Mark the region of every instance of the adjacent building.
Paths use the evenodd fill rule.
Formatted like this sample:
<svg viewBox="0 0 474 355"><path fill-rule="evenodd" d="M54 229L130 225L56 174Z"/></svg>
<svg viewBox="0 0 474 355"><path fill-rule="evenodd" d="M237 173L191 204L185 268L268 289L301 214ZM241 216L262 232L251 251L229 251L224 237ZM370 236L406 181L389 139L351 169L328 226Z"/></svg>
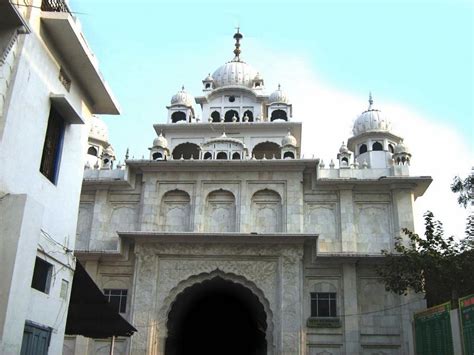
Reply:
<svg viewBox="0 0 474 355"><path fill-rule="evenodd" d="M59 354L62 350L67 312L75 261L73 254L76 236L77 215L89 126L94 114L119 114L118 106L98 69L97 61L85 40L79 24L64 1L36 0L1 0L0 5L0 313L0 354Z"/></svg>
<svg viewBox="0 0 474 355"><path fill-rule="evenodd" d="M115 350L120 353L143 354L306 354L310 355L349 354L413 354L411 313L424 305L419 296L400 296L386 292L374 269L383 261L381 249L391 249L402 228L413 229L413 202L423 194L431 181L430 177L409 176L411 154L401 137L392 132L390 122L369 98L368 107L355 119L352 137L333 135L338 140L348 139L335 154L338 160L325 163L318 159L304 159L301 154L302 123L293 119L291 101L280 85L267 95L262 74L241 59L240 43L242 35L236 32L234 58L204 78L201 96L194 97L182 87L171 99L165 123L154 123L155 136L147 159L127 159L124 166L113 166L114 154L102 120L93 119L80 201L76 254L102 289L116 304L118 310L139 330L130 340L118 340ZM68 338L65 343L65 354L101 353L106 347L103 341ZM195 103L202 113L198 119Z"/></svg>

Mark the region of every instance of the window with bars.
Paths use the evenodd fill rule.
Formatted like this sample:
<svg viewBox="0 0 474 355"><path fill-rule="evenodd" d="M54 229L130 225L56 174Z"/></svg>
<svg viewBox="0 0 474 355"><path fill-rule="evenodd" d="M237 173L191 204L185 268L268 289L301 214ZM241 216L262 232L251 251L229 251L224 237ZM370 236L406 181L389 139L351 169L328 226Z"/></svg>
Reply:
<svg viewBox="0 0 474 355"><path fill-rule="evenodd" d="M315 292L311 294L311 317L336 317L336 293L328 292Z"/></svg>
<svg viewBox="0 0 474 355"><path fill-rule="evenodd" d="M128 290L126 289L104 289L104 294L107 298L110 304L120 313L125 313L126 311L127 298Z"/></svg>
<svg viewBox="0 0 474 355"><path fill-rule="evenodd" d="M65 128L64 120L58 112L52 107L51 107L43 150L40 168L40 172L53 183L56 184L58 175L63 141Z"/></svg>

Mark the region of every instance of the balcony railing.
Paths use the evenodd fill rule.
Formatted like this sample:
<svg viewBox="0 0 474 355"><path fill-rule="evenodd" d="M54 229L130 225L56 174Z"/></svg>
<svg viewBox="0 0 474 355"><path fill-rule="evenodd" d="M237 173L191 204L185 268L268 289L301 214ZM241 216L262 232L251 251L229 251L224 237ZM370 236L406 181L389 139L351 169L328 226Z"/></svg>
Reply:
<svg viewBox="0 0 474 355"><path fill-rule="evenodd" d="M41 5L41 9L42 11L55 12L60 12L71 13L69 8L64 0L43 0Z"/></svg>

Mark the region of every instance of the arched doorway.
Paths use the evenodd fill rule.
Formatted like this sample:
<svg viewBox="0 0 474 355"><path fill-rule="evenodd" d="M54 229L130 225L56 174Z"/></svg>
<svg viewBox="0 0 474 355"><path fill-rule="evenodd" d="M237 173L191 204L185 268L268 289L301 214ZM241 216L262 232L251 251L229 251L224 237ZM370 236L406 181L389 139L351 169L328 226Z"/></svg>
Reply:
<svg viewBox="0 0 474 355"><path fill-rule="evenodd" d="M165 348L165 355L207 354L211 355L224 354L235 355L239 354L260 355L267 355L267 344L266 340L267 322L265 311L257 296L249 289L240 284L217 277L193 285L187 288L177 296L168 315L167 327L168 331Z"/></svg>

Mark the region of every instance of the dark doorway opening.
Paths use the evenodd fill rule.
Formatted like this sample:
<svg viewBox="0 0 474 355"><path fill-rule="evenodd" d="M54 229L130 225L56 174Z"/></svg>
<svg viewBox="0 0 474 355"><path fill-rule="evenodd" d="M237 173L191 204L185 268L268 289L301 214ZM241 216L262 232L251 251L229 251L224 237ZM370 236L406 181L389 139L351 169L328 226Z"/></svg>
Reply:
<svg viewBox="0 0 474 355"><path fill-rule="evenodd" d="M167 325L168 329L168 335L165 347L165 355L207 354L212 355L222 354L233 355L267 355L267 345L265 336L267 327L266 314L262 305L256 296L246 287L220 277L216 277L191 286L178 295L169 314Z"/></svg>

